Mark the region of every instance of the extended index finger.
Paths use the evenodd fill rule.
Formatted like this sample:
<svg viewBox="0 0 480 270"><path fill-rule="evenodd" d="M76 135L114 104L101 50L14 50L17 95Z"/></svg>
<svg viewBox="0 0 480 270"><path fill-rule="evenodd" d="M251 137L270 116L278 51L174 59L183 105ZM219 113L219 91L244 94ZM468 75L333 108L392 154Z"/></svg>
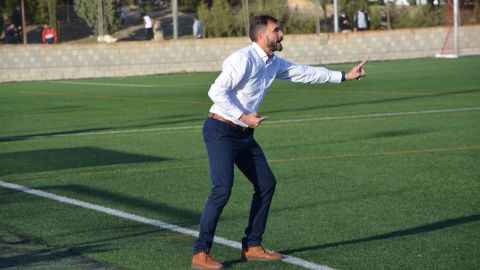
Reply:
<svg viewBox="0 0 480 270"><path fill-rule="evenodd" d="M367 59L364 59L364 61L363 59L361 63L357 65L357 68L362 68L363 66L364 65L368 62Z"/></svg>

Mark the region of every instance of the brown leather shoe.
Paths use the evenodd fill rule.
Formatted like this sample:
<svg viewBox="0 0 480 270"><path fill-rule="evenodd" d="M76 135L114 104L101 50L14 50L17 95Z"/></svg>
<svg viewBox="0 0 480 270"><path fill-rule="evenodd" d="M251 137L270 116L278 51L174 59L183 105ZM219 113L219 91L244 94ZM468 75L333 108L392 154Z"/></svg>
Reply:
<svg viewBox="0 0 480 270"><path fill-rule="evenodd" d="M241 257L249 261L271 261L282 260L284 256L278 253L274 253L266 251L265 250L262 246L258 246L254 247L251 247L246 249L242 249Z"/></svg>
<svg viewBox="0 0 480 270"><path fill-rule="evenodd" d="M207 269L222 269L223 265L217 262L209 253L205 252L200 252L196 254L195 254L192 259L192 269L198 269L202 270Z"/></svg>

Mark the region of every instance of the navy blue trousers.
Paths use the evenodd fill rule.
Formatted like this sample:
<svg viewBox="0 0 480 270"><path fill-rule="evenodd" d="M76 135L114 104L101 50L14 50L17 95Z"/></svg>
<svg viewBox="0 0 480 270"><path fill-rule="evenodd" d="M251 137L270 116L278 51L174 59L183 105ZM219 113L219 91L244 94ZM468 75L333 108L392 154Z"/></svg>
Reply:
<svg viewBox="0 0 480 270"><path fill-rule="evenodd" d="M203 135L209 158L212 187L210 194L200 221L200 232L193 249L194 254L204 251L209 251L212 246L216 228L218 221L224 207L228 202L232 189L234 177L234 164L238 167L253 185L254 192L251 204L250 215L242 242L243 248L257 246L261 244L273 195L275 190L276 180L266 160L264 153L253 137L254 129L243 131L217 120L207 118L203 128Z"/></svg>

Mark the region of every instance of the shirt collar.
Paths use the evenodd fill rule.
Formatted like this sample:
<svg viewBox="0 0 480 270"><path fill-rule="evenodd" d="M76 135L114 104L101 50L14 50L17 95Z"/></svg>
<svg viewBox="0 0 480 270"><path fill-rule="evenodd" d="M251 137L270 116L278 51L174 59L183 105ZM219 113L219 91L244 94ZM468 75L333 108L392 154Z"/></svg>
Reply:
<svg viewBox="0 0 480 270"><path fill-rule="evenodd" d="M267 63L269 60L274 58L274 56L273 56L270 58L267 54L256 42L252 42L252 46L258 54L264 63Z"/></svg>

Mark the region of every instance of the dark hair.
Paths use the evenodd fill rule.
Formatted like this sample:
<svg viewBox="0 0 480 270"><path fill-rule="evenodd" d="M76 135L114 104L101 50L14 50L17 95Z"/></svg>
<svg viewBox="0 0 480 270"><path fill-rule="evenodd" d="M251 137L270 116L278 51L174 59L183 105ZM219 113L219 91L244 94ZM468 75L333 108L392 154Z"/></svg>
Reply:
<svg viewBox="0 0 480 270"><path fill-rule="evenodd" d="M259 32L262 30L266 27L269 21L276 23L278 22L278 20L271 16L267 15L263 15L259 16L255 16L250 26L249 32L249 36L252 41L257 41L258 37Z"/></svg>

